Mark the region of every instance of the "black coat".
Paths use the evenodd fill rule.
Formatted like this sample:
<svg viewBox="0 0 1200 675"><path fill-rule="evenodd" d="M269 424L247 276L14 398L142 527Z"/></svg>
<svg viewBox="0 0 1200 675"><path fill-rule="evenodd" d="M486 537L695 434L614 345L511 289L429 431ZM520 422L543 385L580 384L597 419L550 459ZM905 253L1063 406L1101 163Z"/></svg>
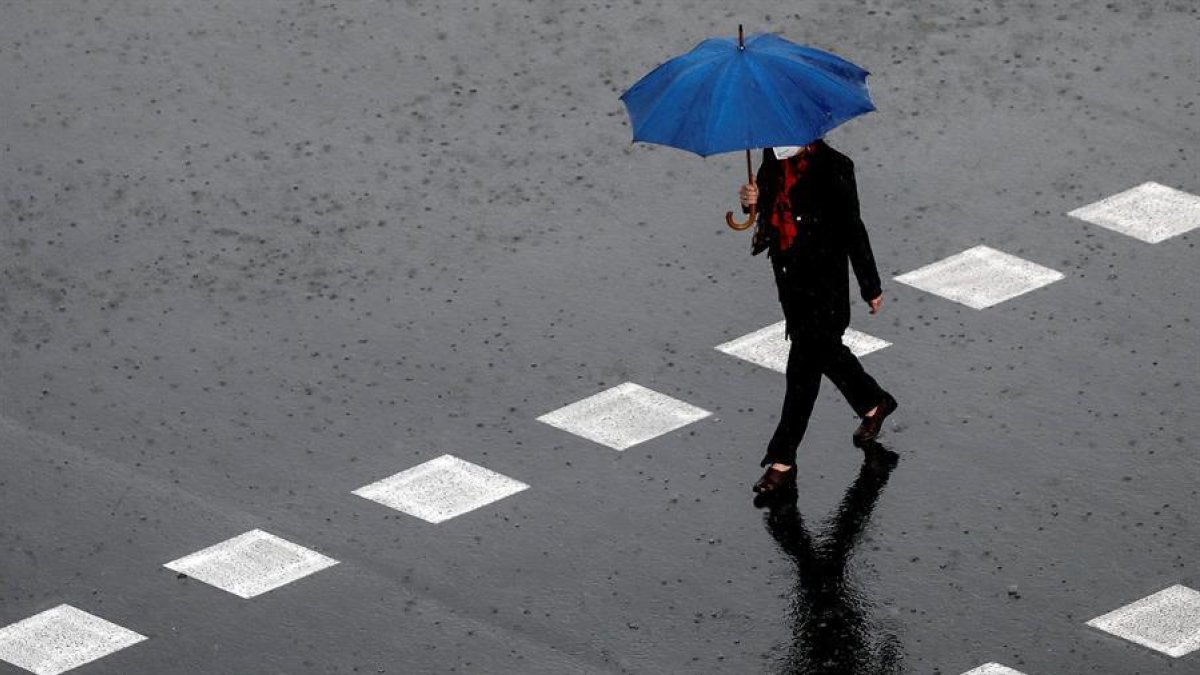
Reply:
<svg viewBox="0 0 1200 675"><path fill-rule="evenodd" d="M861 219L853 163L849 158L818 139L809 156L807 169L794 185L790 195L797 232L788 250L780 252L767 211L773 202L781 172L780 161L766 148L756 178L760 205L754 250L755 255L765 248L772 262L780 302L786 319L787 335L842 333L849 324L848 260L853 267L862 300L868 301L881 295L881 284L865 227Z"/></svg>

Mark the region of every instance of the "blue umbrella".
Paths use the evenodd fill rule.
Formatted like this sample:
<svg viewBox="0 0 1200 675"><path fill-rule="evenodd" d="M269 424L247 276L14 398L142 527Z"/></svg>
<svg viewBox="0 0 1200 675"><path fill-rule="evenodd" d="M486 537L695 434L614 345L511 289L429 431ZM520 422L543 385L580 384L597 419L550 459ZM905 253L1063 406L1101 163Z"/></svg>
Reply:
<svg viewBox="0 0 1200 675"><path fill-rule="evenodd" d="M796 44L769 33L756 33L744 39L740 24L737 41L726 37L707 38L690 51L658 66L621 95L633 127L633 142L649 142L683 149L703 156L745 149L750 183L754 180L749 149L789 145L804 146L851 118L875 110L865 82L868 71L829 52ZM726 222L735 229L747 229L756 217L753 206L747 223L735 223L732 212L727 213Z"/></svg>

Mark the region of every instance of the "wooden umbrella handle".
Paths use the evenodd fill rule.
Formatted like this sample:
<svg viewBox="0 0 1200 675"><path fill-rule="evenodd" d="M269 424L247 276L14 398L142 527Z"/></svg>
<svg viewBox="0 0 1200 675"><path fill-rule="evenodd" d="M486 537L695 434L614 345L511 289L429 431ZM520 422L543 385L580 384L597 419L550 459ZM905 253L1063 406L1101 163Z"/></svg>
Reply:
<svg viewBox="0 0 1200 675"><path fill-rule="evenodd" d="M744 231L753 225L757 215L757 204L750 206L748 219L743 223L739 223L734 219L734 215L732 211L727 211L726 216L726 222L729 227L737 231Z"/></svg>
<svg viewBox="0 0 1200 675"><path fill-rule="evenodd" d="M728 211L726 215L726 222L729 227L737 231L743 231L749 228L754 222L757 215L757 205L755 204L750 206L749 218L743 223L738 223L734 218L732 211ZM746 149L746 160L748 176L748 183L754 183L754 178L751 155L750 149ZM741 40L741 25L739 25L739 43Z"/></svg>

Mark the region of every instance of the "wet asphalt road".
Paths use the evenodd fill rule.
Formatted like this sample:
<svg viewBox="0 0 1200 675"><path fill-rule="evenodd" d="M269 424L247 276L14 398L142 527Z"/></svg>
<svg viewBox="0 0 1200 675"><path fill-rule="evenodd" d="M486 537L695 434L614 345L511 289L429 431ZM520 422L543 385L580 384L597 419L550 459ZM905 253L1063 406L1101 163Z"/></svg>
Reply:
<svg viewBox="0 0 1200 675"><path fill-rule="evenodd" d="M992 660L1027 673L1197 673L1200 654L1173 659L1084 626L1085 621L1172 584L1198 585L1197 232L1152 245L1067 217L1065 212L1148 180L1200 194L1200 12L1192 2L996 2L740 3L736 12L699 3L457 2L36 2L0 1L0 355L0 627L65 602L137 631L149 640L79 668L88 673L806 673L820 659L842 659L844 673L961 673ZM800 454L797 510L755 508L749 488L782 400L783 376L715 351L713 346L781 319L767 262L722 223L746 174L740 153L701 158L668 148L633 143L619 94L653 66L741 23L839 53L867 68L876 111L826 136L855 161L862 208L885 287L880 316L856 304L851 326L893 343L862 362L902 403L880 440L901 457L894 469L866 466L849 438L857 420L826 381ZM436 526L362 499L351 490L447 452L530 484L530 489ZM338 559L338 565L248 601L162 568L165 562L258 527ZM710 410L713 416L620 453L538 422L537 416L628 380ZM980 312L892 281L892 277L980 243L1059 269L1066 279ZM821 652L832 631L857 654ZM827 548L807 547L805 533L831 535Z"/></svg>

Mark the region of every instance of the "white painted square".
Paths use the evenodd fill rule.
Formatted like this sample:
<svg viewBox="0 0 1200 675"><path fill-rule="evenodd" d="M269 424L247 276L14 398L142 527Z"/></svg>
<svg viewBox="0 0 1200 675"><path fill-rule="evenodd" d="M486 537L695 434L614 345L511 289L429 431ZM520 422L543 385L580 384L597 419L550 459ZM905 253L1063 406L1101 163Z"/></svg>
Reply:
<svg viewBox="0 0 1200 675"><path fill-rule="evenodd" d="M978 667L964 673L961 675L1024 675L1024 673L994 662L991 662Z"/></svg>
<svg viewBox="0 0 1200 675"><path fill-rule="evenodd" d="M781 321L717 346L717 350L779 372L785 373L791 343L784 338L786 322ZM843 333L842 341L857 358L888 346L892 343L849 328Z"/></svg>
<svg viewBox="0 0 1200 675"><path fill-rule="evenodd" d="M637 444L667 433L709 416L710 412L631 382L627 382L541 416L537 420L618 450L624 450Z"/></svg>
<svg viewBox="0 0 1200 675"><path fill-rule="evenodd" d="M1064 278L1062 273L1021 258L981 245L896 277L897 281L976 309L989 307Z"/></svg>
<svg viewBox="0 0 1200 675"><path fill-rule="evenodd" d="M530 485L448 454L438 457L353 491L354 494L435 524L463 514L527 489Z"/></svg>
<svg viewBox="0 0 1200 675"><path fill-rule="evenodd" d="M98 659L147 639L142 635L67 604L60 605L0 629L0 659L38 675L56 675Z"/></svg>
<svg viewBox="0 0 1200 675"><path fill-rule="evenodd" d="M1088 205L1069 211L1067 215L1125 234L1149 243L1157 243L1200 226L1200 197L1152 181L1147 182Z"/></svg>
<svg viewBox="0 0 1200 675"><path fill-rule="evenodd" d="M261 530L255 529L176 560L166 563L165 567L244 598L251 598L336 564L336 560Z"/></svg>
<svg viewBox="0 0 1200 675"><path fill-rule="evenodd" d="M1087 625L1174 657L1180 657L1200 648L1200 592L1182 585L1175 585L1089 621Z"/></svg>

